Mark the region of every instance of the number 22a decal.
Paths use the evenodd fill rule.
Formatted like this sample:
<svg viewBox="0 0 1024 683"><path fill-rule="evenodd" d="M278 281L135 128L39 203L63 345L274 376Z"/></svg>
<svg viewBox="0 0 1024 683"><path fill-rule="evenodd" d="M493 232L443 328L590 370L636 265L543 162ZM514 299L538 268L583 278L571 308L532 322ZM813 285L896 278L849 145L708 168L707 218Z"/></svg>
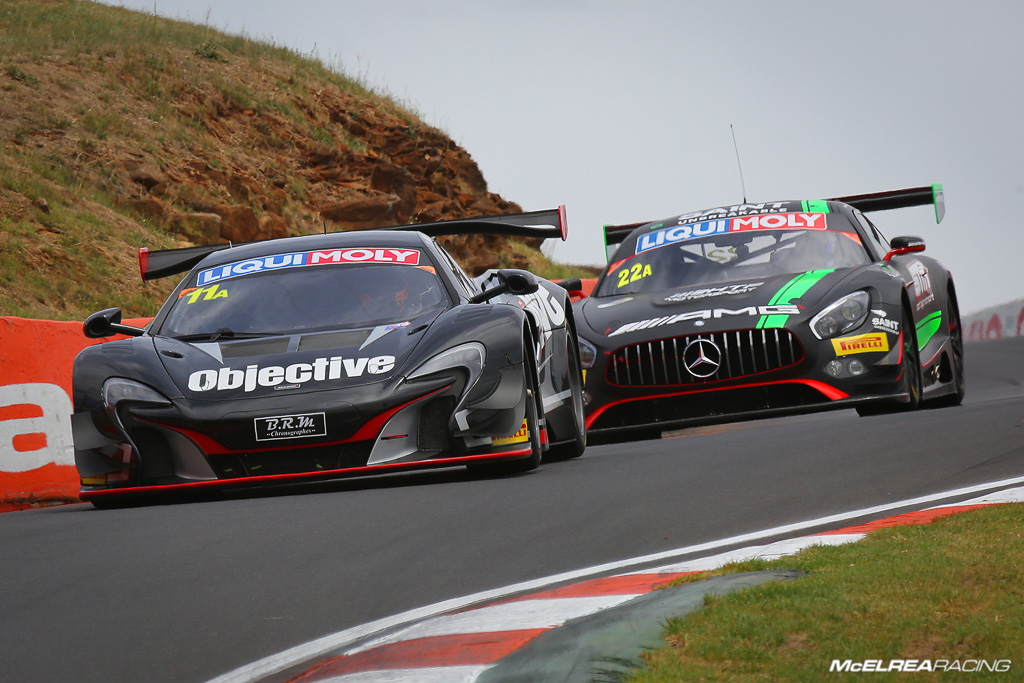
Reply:
<svg viewBox="0 0 1024 683"><path fill-rule="evenodd" d="M630 283L634 282L648 276L652 275L652 270L649 264L636 263L632 267L621 270L617 273L618 281L617 287L621 288L626 286Z"/></svg>

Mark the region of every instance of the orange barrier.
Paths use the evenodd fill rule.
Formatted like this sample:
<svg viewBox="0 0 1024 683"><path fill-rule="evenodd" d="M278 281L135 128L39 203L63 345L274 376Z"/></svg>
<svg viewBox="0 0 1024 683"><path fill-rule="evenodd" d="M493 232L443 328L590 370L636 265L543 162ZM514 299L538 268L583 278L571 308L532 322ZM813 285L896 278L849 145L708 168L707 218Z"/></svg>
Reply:
<svg viewBox="0 0 1024 683"><path fill-rule="evenodd" d="M91 340L84 337L81 322L59 322L0 316L0 512L37 506L78 501L79 479L75 468L70 416L72 412L71 383L73 360L82 348L108 340Z"/></svg>
<svg viewBox="0 0 1024 683"><path fill-rule="evenodd" d="M0 511L42 505L76 501L79 484L74 462L70 417L72 411L71 392L71 375L73 359L82 348L99 340L85 339L80 322L56 322L0 316Z"/></svg>

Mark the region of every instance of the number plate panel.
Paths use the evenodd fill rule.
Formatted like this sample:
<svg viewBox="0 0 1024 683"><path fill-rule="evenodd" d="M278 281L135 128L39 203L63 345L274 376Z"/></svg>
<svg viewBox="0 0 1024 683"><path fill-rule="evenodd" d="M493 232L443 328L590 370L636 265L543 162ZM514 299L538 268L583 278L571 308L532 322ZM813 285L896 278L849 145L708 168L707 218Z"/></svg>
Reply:
<svg viewBox="0 0 1024 683"><path fill-rule="evenodd" d="M255 432L257 441L268 441L326 436L326 418L323 412L259 418L254 419Z"/></svg>

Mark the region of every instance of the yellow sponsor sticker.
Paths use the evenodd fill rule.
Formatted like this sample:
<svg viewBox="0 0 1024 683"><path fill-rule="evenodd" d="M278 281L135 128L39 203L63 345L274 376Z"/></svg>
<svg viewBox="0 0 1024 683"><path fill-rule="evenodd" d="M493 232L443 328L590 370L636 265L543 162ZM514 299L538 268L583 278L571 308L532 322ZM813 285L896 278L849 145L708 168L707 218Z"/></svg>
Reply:
<svg viewBox="0 0 1024 683"><path fill-rule="evenodd" d="M887 333L882 332L875 332L855 336L833 339L832 343L836 356L841 356L873 352L886 352L890 350Z"/></svg>
<svg viewBox="0 0 1024 683"><path fill-rule="evenodd" d="M492 444L498 446L525 442L529 441L529 427L525 418L521 427L515 434L507 437L502 437L492 438Z"/></svg>
<svg viewBox="0 0 1024 683"><path fill-rule="evenodd" d="M227 289L220 289L219 284L213 284L211 287L187 288L179 292L178 299L187 298L186 304L193 304L200 300L208 301L213 299L226 298L229 296Z"/></svg>

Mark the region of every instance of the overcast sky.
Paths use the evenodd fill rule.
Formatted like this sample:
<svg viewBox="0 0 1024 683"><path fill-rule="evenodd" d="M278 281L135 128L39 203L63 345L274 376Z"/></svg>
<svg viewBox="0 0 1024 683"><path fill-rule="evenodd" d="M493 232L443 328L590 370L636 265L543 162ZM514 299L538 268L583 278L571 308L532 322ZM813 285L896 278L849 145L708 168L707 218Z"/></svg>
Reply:
<svg viewBox="0 0 1024 683"><path fill-rule="evenodd" d="M102 0L111 4L190 21L295 49L393 96L463 146L479 164L491 190L531 211L566 204L571 238L565 243L548 242L545 251L560 263L604 264L601 225L654 219L742 200L744 196L730 126L734 127L748 201L819 198L942 183L946 189L947 218L937 226L927 206L872 215L887 237L910 233L926 238L929 252L953 271L964 314L1024 296L1024 221L1011 209L1024 201L1024 4L1019 0L745 0Z"/></svg>

